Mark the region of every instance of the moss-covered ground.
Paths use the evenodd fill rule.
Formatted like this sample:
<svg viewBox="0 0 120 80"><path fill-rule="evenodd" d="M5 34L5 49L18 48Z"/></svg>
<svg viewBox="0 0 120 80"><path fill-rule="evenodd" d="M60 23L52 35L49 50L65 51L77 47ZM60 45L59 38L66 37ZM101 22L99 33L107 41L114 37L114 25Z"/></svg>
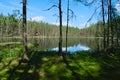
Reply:
<svg viewBox="0 0 120 80"><path fill-rule="evenodd" d="M64 57L60 56L58 56L57 52L53 52L49 51L48 52L36 51L31 49L30 48L28 53L29 59L30 60L26 61L21 59L22 51L22 46L20 46L16 48L16 47L9 49L6 48L1 50L0 53L0 80L120 80L120 50L118 49L116 49L114 53L112 53L108 54L108 53L84 51L78 52L71 54L67 53L64 53ZM28 46L33 46L31 45L30 45Z"/></svg>

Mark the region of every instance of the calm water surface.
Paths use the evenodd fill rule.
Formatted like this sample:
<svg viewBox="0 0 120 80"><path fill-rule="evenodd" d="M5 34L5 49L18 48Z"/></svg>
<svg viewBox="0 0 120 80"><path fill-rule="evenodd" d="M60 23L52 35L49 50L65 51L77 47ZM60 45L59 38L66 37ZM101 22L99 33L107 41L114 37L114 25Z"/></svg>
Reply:
<svg viewBox="0 0 120 80"><path fill-rule="evenodd" d="M98 38L68 38L68 47L67 48L68 52L74 53L72 52L82 51L91 50L92 49L93 50L97 48L102 48L102 40ZM36 46L34 48L41 51L58 51L58 38L29 38L28 41L28 43L30 43L34 45ZM22 39L12 38L3 38L5 39L0 39L0 43L11 42L22 42ZM62 50L65 51L66 49L66 42L64 38L63 41L63 45Z"/></svg>
<svg viewBox="0 0 120 80"><path fill-rule="evenodd" d="M67 50L68 52L73 53L79 51L83 51L90 50L90 48L84 45L78 44L77 45L69 46L68 45ZM52 51L58 51L58 47L54 48L48 50ZM63 52L67 51L65 50L67 49L64 47L62 47Z"/></svg>

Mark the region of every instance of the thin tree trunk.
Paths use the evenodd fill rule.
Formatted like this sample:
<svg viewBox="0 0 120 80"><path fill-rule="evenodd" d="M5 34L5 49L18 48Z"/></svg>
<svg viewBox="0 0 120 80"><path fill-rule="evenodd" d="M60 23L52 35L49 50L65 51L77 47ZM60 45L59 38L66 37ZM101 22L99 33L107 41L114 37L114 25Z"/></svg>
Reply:
<svg viewBox="0 0 120 80"><path fill-rule="evenodd" d="M69 20L69 0L68 0L67 9L67 21L66 34L66 51L67 53L67 49L68 39L68 32Z"/></svg>
<svg viewBox="0 0 120 80"><path fill-rule="evenodd" d="M110 10L109 8L110 12L110 22L111 34L111 46L113 49L114 40L113 39L114 35L113 31L112 18L112 7L111 0L109 0L109 2L110 8L109 6Z"/></svg>
<svg viewBox="0 0 120 80"><path fill-rule="evenodd" d="M118 26L119 26L117 22L117 19L115 23L116 25L115 24L116 28L115 26L116 30L116 45L118 48L119 44L119 38L118 34L119 36L118 30L119 32Z"/></svg>
<svg viewBox="0 0 120 80"><path fill-rule="evenodd" d="M22 32L23 40L23 53L24 51L23 59L29 60L28 59L27 53L28 55L27 46L27 28L26 15L26 4L27 0L23 0L23 34Z"/></svg>
<svg viewBox="0 0 120 80"><path fill-rule="evenodd" d="M59 28L60 26L60 30L59 43L59 55L62 56L62 11L61 4L61 0L59 0L59 18L60 24Z"/></svg>
<svg viewBox="0 0 120 80"><path fill-rule="evenodd" d="M106 39L105 26L105 21L104 8L104 0L102 0L102 14L103 22L102 22L104 30L103 29L104 33L104 37L103 42L104 49L105 51L106 45Z"/></svg>
<svg viewBox="0 0 120 80"><path fill-rule="evenodd" d="M107 33L107 45L109 48L109 33L110 21L110 7L109 0L108 1L108 20Z"/></svg>

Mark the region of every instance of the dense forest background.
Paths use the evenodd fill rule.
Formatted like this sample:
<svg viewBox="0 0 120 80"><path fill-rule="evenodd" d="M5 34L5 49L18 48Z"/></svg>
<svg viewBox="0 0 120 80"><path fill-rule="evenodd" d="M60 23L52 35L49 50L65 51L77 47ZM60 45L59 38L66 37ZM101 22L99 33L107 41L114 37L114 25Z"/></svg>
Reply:
<svg viewBox="0 0 120 80"><path fill-rule="evenodd" d="M31 21L27 21L27 33L29 37L31 36L35 36L50 37L54 37L58 38L59 36L59 26L51 24L44 22L40 21L42 22ZM2 15L4 14L0 14L0 36L6 36L10 37L14 36L19 37L22 35L22 23L21 19L16 18L14 15L7 14L9 15L7 16ZM94 24L92 24L88 27L81 29L70 26L69 25L68 37L71 38L71 37L74 38L89 37L103 37L104 33L103 35L104 31L103 33L103 28L102 24L103 25L102 21L100 21ZM114 33L114 37L116 38L120 38L120 36L116 34L119 34L120 33L120 29L119 24L120 26L119 20L120 22L120 18L119 16L115 18L111 21L113 21L112 25L115 27L113 29ZM63 26L63 36L65 39L66 31L66 26ZM107 24L109 23L105 23L105 28L107 28ZM106 32L107 34L107 31Z"/></svg>
<svg viewBox="0 0 120 80"><path fill-rule="evenodd" d="M51 37L59 37L59 26L47 23L40 21L42 22L31 21L27 21L27 34L29 37L32 36L36 36ZM16 18L14 15L11 15L5 16L1 14L0 17L0 35L3 36L9 36L7 37L16 36L21 36L22 34L22 23L21 19ZM69 27L69 33L68 33L69 35L67 36L72 37L78 37L80 34L80 29L72 27ZM65 37L66 33L66 26L63 26L63 37Z"/></svg>
<svg viewBox="0 0 120 80"><path fill-rule="evenodd" d="M67 12L66 19L67 25L63 25L63 16L65 16L62 3L63 0L58 0L56 5L54 4L49 8L46 10L52 10L55 6L58 11L59 25L55 25L48 23L42 21L40 22L29 20L27 20L27 9L28 11L27 5L27 1L29 0L21 0L22 2L22 14L8 14L6 17L1 11L0 18L0 80L120 80L120 14L116 10L113 3L113 0L78 0L73 0L73 2L80 2L80 5L83 5L88 7L92 5L96 8L92 16L88 20L86 24L90 22L92 18L96 14L98 8L99 8L98 13L99 19L97 22L86 27L81 29L78 28L73 26L69 26L70 24L70 16L71 16L70 12L74 13L70 8L69 4L71 0L67 0L66 8ZM68 47L72 50L78 49L77 50L77 51L72 52L68 51ZM117 2L117 0L114 0L115 1ZM119 5L120 7L120 2Z"/></svg>

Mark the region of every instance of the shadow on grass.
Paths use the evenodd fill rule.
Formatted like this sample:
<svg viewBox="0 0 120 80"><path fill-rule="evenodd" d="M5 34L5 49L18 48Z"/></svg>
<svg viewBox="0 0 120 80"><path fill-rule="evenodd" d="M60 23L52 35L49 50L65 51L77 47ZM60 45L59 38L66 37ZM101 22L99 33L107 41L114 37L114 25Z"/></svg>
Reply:
<svg viewBox="0 0 120 80"><path fill-rule="evenodd" d="M11 80L120 80L120 76L119 78L120 72L120 68L119 70L120 64L120 58L119 60L120 55L118 54L102 55L91 56L94 55L90 52L79 52L75 54L64 54L64 59L57 55L57 52L47 52L35 51L31 51L30 53L29 51L29 56L30 60L28 61L18 59L16 60L12 60L9 64L7 68L8 69L2 76L4 78L0 78L0 79ZM0 75L1 76L1 73Z"/></svg>

